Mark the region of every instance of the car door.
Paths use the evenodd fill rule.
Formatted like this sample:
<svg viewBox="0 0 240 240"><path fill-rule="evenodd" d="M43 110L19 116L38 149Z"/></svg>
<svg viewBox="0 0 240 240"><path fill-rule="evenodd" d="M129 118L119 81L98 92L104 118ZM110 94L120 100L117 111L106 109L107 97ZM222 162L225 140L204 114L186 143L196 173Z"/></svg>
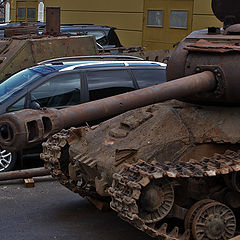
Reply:
<svg viewBox="0 0 240 240"><path fill-rule="evenodd" d="M81 103L81 80L80 82L81 77L79 72L72 72L70 73L60 74L49 79L45 82L31 91L31 99L36 102L42 107L46 107L50 108L52 107L57 108L61 108L79 104Z"/></svg>
<svg viewBox="0 0 240 240"><path fill-rule="evenodd" d="M89 95L89 101L97 100L103 98L135 90L137 89L137 86L132 77L131 73L126 69L107 69L103 70L90 70L86 71L86 76Z"/></svg>

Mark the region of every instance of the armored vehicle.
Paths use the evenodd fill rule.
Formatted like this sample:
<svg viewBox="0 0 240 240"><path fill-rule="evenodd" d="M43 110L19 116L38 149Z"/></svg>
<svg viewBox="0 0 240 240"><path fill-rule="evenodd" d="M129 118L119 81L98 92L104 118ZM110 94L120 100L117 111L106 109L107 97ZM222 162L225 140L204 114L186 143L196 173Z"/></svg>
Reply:
<svg viewBox="0 0 240 240"><path fill-rule="evenodd" d="M60 32L60 8L56 7L46 7L46 33L39 35L40 29L45 26L41 23L32 24L24 23L20 24L14 23L10 23L10 26L3 29L0 25L0 32L4 30L4 38L0 38L0 83L13 74L27 67L33 66L42 61L53 58L68 57L82 55L94 55L98 54L98 51L95 37L78 34L70 35L72 34L64 34Z"/></svg>
<svg viewBox="0 0 240 240"><path fill-rule="evenodd" d="M22 35L14 36L7 38L0 39L0 83L13 74L27 67L35 65L39 62L52 58L56 57L61 57L83 55L94 55L98 54L98 50L96 44L96 42L93 36L72 36L66 35L58 36L40 35L35 34L31 35ZM16 29L13 31L17 31Z"/></svg>
<svg viewBox="0 0 240 240"><path fill-rule="evenodd" d="M240 116L239 71L237 65L239 61L240 27L240 2L236 0L212 0L212 7L216 17L224 23L224 29L212 28L192 33L180 43L172 55L167 68L168 82L151 87L60 110L44 109L40 111L26 110L3 115L0 119L0 146L13 151L48 137L48 139L43 145L44 150L41 156L53 176L62 184L71 190L90 200L100 207L103 202L108 203L118 214L124 220L153 237L170 240L191 239L230 239L236 235L239 230L240 187L239 182L240 158L240 133L239 120ZM96 126L87 125L80 127L75 126L115 115L116 116Z"/></svg>

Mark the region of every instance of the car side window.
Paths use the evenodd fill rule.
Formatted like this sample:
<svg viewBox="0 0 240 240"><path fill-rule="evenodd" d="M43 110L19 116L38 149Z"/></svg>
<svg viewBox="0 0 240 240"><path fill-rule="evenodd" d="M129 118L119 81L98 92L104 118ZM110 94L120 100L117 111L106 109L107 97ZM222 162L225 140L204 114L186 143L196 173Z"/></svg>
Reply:
<svg viewBox="0 0 240 240"><path fill-rule="evenodd" d="M158 84L166 82L166 73L165 69L135 69L137 70L132 70L134 76L139 86L139 88L143 88Z"/></svg>
<svg viewBox="0 0 240 240"><path fill-rule="evenodd" d="M7 108L7 112L17 111L20 110L24 109L25 97L22 98L15 103L9 107Z"/></svg>
<svg viewBox="0 0 240 240"><path fill-rule="evenodd" d="M118 70L104 70L100 71L91 71L87 72L87 76L89 93L89 100L91 101L111 96L131 91L136 89L134 86L131 76L128 71Z"/></svg>
<svg viewBox="0 0 240 240"><path fill-rule="evenodd" d="M31 92L32 101L37 101L40 105L40 107L62 107L75 105L80 104L80 74L78 73L73 73L69 74L63 74L52 78L35 89Z"/></svg>

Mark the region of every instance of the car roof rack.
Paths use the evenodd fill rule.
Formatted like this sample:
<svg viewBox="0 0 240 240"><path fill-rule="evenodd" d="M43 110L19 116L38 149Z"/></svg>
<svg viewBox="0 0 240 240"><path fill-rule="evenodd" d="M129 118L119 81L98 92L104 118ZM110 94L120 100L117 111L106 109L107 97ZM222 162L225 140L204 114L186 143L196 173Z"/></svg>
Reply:
<svg viewBox="0 0 240 240"><path fill-rule="evenodd" d="M43 61L38 63L38 65L49 64L60 64L64 62L78 61L95 60L132 60L136 60L138 61L145 60L139 57L122 55L94 55L92 56L81 56L67 57L51 59Z"/></svg>

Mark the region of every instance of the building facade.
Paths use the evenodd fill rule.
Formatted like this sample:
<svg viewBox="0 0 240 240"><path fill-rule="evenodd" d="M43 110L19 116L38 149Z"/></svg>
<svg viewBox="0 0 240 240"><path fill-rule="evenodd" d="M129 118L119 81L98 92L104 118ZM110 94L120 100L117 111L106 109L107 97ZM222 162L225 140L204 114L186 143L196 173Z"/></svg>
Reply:
<svg viewBox="0 0 240 240"><path fill-rule="evenodd" d="M45 10L47 6L57 6L61 7L61 24L96 24L107 25L116 27L121 43L125 46L140 46L145 47L149 50L158 49L168 49L172 48L174 44L182 39L192 31L212 26L222 26L222 23L217 20L213 14L211 8L211 0L123 0L119 1L113 0L112 1L106 0L67 0L7 0L8 8L6 12L5 17L9 16L9 21L44 21Z"/></svg>

